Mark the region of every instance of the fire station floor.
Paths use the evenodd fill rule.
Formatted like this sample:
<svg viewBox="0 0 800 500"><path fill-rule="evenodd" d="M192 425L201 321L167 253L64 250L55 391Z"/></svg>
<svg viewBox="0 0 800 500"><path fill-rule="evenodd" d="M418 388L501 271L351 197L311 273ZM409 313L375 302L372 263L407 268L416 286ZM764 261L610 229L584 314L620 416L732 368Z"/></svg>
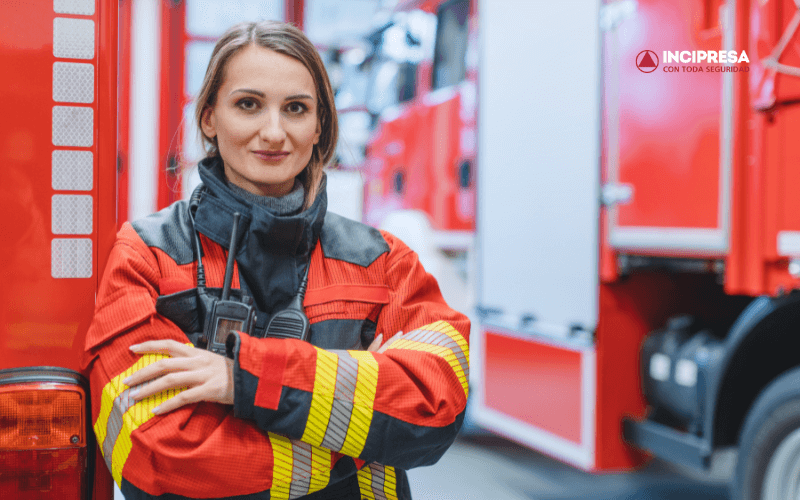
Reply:
<svg viewBox="0 0 800 500"><path fill-rule="evenodd" d="M660 460L654 460L635 472L594 475L579 470L493 435L459 439L435 466L410 470L409 475L414 500L574 500L578 499L607 500L728 500L727 483L735 467L736 455L734 450L721 452L714 457L711 470L703 473L673 465Z"/></svg>

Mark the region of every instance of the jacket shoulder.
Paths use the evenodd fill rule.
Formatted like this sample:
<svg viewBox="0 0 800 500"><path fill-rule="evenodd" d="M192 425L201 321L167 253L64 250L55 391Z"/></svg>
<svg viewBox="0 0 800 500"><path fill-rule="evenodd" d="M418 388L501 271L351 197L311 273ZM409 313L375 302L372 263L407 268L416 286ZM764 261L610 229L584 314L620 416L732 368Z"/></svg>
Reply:
<svg viewBox="0 0 800 500"><path fill-rule="evenodd" d="M132 227L148 247L155 247L163 251L179 265L190 264L194 259L191 235L191 224L188 213L188 201L178 201L156 213L131 223Z"/></svg>
<svg viewBox="0 0 800 500"><path fill-rule="evenodd" d="M365 267L369 266L382 255L390 251L390 247L381 232L374 228L365 224L357 222L334 213L328 212L325 216L324 223L320 235L320 242L325 257L338 260Z"/></svg>

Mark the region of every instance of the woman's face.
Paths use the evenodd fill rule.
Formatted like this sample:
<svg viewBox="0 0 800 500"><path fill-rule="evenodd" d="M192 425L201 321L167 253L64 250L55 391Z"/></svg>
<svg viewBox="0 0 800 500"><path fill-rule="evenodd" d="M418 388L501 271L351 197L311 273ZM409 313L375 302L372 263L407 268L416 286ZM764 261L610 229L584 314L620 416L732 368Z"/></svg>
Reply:
<svg viewBox="0 0 800 500"><path fill-rule="evenodd" d="M208 137L216 137L226 176L230 182L254 194L269 196L282 196L291 192L295 177L309 164L314 145L318 143L321 132L317 112L317 96L312 75L301 62L289 56L252 44L243 49L229 59L215 105L204 112L201 127Z"/></svg>

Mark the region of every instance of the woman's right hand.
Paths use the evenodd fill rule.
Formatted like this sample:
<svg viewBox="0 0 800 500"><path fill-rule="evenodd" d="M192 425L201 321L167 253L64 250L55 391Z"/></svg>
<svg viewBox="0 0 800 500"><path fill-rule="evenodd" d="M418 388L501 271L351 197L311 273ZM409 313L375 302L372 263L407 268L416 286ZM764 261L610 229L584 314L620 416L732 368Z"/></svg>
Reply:
<svg viewBox="0 0 800 500"><path fill-rule="evenodd" d="M382 353L394 342L402 337L403 332L399 331L384 344L383 343L383 333L378 334L370 345L367 350L371 352L375 352Z"/></svg>

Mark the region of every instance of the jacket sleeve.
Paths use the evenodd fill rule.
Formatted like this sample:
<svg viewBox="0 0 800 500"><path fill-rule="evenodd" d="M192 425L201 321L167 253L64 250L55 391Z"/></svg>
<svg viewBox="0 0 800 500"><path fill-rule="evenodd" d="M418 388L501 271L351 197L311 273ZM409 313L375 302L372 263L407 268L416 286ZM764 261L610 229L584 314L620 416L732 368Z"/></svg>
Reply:
<svg viewBox="0 0 800 500"><path fill-rule="evenodd" d="M383 234L391 249L386 259L386 274L389 287L389 301L378 317L378 331L389 337L400 331L405 332L383 352L325 350L297 340L257 339L239 333L235 347L235 411L237 416L255 421L261 429L286 435L308 444L333 450L371 463L375 462L404 469L435 463L452 443L462 423L467 399L469 355L468 344L469 321L465 316L449 308L444 302L435 279L423 269L415 253L390 234Z"/></svg>
<svg viewBox="0 0 800 500"><path fill-rule="evenodd" d="M233 417L233 406L213 403L199 403L186 406L162 416L154 416L150 411L163 400L174 396L178 391L168 391L135 403L129 396L130 388L121 381L164 355L135 355L129 349L130 345L156 339L171 339L188 343L188 339L177 326L155 312L159 281L176 277L164 276L158 260L168 257L148 248L129 225L124 225L114 246L98 293L95 316L87 334L83 369L89 374L91 385L92 421L98 444L117 484L123 487L123 478L130 485L152 495L168 493L201 498L246 495L270 490L270 499L292 498L320 490L327 485L356 472L356 467L352 460L346 463L329 450L261 430L252 422Z"/></svg>

